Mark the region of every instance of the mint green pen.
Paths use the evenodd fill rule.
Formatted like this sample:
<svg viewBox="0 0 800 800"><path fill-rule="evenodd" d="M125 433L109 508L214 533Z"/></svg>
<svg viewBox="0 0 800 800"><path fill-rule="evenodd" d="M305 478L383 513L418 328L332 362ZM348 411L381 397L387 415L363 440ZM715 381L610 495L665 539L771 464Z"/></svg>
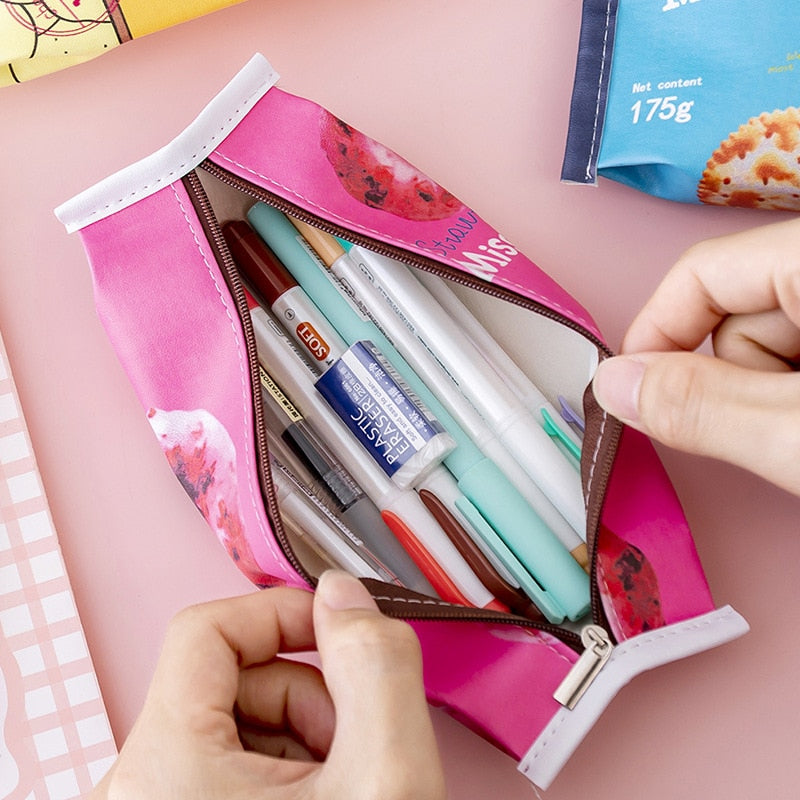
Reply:
<svg viewBox="0 0 800 800"><path fill-rule="evenodd" d="M314 252L283 213L263 203L257 203L248 213L248 220L347 343L368 339L387 357L415 393L420 397L458 444L444 461L464 495L535 579L530 590L542 587L532 599L552 622L561 622L566 617L576 621L589 610L589 581L586 573L494 463L487 459L456 422L429 388L417 375L373 323L356 312L330 278Z"/></svg>
<svg viewBox="0 0 800 800"><path fill-rule="evenodd" d="M543 419L543 427L550 437L554 439L575 461L576 465L580 466L581 452L580 445L576 444L572 438L566 434L564 429L557 423L547 408L541 408L540 412Z"/></svg>

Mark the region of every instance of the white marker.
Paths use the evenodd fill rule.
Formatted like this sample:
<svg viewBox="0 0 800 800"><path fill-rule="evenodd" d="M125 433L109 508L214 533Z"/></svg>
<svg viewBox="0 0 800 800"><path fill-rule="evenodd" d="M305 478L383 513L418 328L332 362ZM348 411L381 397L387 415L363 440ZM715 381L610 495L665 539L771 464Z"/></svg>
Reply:
<svg viewBox="0 0 800 800"><path fill-rule="evenodd" d="M560 414L543 393L499 344L459 298L444 279L430 273L419 272L418 278L444 309L460 326L487 361L508 384L541 425L541 410L546 410L554 420L560 418ZM567 426L560 426L560 432L572 441L579 448L582 440Z"/></svg>
<svg viewBox="0 0 800 800"><path fill-rule="evenodd" d="M544 430L533 419L518 397L502 380L480 352L404 264L358 246L352 246L348 254L384 299L381 322L388 322L389 314L397 317L441 366L441 374L449 377L566 520L579 535L584 535L586 523L580 476ZM423 368L416 358L417 347L404 353L404 347L397 347L416 371ZM457 417L457 409L448 409Z"/></svg>

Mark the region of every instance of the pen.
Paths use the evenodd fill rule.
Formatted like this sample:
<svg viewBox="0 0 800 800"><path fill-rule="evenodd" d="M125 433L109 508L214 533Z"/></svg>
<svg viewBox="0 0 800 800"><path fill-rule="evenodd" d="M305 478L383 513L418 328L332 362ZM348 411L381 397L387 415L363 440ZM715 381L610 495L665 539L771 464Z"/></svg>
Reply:
<svg viewBox="0 0 800 800"><path fill-rule="evenodd" d="M259 371L262 398L264 402L264 413L269 432L275 432L307 469L321 484L337 511L343 512L364 497L363 493L338 459L320 439L313 429L272 378L264 367L260 364Z"/></svg>
<svg viewBox="0 0 800 800"><path fill-rule="evenodd" d="M275 316L289 334L305 352L316 371L323 372L334 365L348 347L273 253L264 244L248 224L240 219L223 224L223 232L234 259L241 267L261 261L270 268L247 269L246 274L253 287L266 302Z"/></svg>
<svg viewBox="0 0 800 800"><path fill-rule="evenodd" d="M557 411L543 393L478 320L443 279L430 273L419 272L418 278L442 307L467 335L486 360L507 383L535 418L552 419L552 428L558 428L552 434L545 423L545 429L550 435L571 443L565 445L571 456L580 460L580 440L570 428L556 425Z"/></svg>
<svg viewBox="0 0 800 800"><path fill-rule="evenodd" d="M282 514L290 518L301 528L341 567L360 577L369 577L400 585L399 579L367 549L363 542L356 537L310 492L276 459L271 458L272 476Z"/></svg>
<svg viewBox="0 0 800 800"><path fill-rule="evenodd" d="M451 379L579 535L584 532L586 523L580 477L541 426L537 425L518 398L506 385L470 341L461 334L458 327L420 282L403 264L354 245L348 253L384 297L383 310L391 312L403 322L416 338L442 365L442 375ZM405 353L414 364L413 351Z"/></svg>
<svg viewBox="0 0 800 800"><path fill-rule="evenodd" d="M415 587L413 591L433 597L438 596L463 605L472 605L458 589L452 581L413 535L405 522L406 515L403 508L391 503L392 511L385 510L381 513L381 526L388 531L395 546L403 550L404 557L411 562L415 571L410 585ZM314 494L318 484L282 439L268 430L268 439L271 452ZM431 578L430 582L416 565L422 563ZM414 500L414 492L408 494ZM321 502L326 502L324 493ZM408 588L410 583L403 582Z"/></svg>
<svg viewBox="0 0 800 800"><path fill-rule="evenodd" d="M305 242L289 220L280 211L258 202L248 213L248 219L319 307L324 307L326 316L346 342L370 336L391 359L406 381L433 411L457 443L456 449L445 458L445 464L453 473L463 494L505 539L526 569L537 577L533 583L541 586L535 602L551 621L580 618L589 607L589 589L588 576L495 465L482 454L434 395L389 342L369 320L355 312L323 265L308 252Z"/></svg>
<svg viewBox="0 0 800 800"><path fill-rule="evenodd" d="M451 518L451 523L459 524L466 535L470 536L499 573L510 583L520 584L514 577L494 555L491 549L485 544L484 539L497 535L464 495L453 475L447 468L443 467L435 471L415 488L422 499L425 494L435 496L437 500L447 511ZM463 513L459 504L466 504L472 513ZM433 512L431 504L423 500L427 508Z"/></svg>
<svg viewBox="0 0 800 800"><path fill-rule="evenodd" d="M317 577L325 570L339 567L334 558L320 545L308 533L298 521L282 512L281 520L294 553L309 573ZM304 468L282 441L276 439L268 432L270 447L270 453L292 473L308 486L311 486L308 474L303 475ZM272 446L280 441L277 447Z"/></svg>
<svg viewBox="0 0 800 800"><path fill-rule="evenodd" d="M527 618L540 622L545 620L544 616L531 600L518 587L508 583L500 574L495 567L471 537L466 534L463 527L455 518L438 496L423 488L420 492L421 499L481 581L493 595L508 606L511 611Z"/></svg>
<svg viewBox="0 0 800 800"><path fill-rule="evenodd" d="M319 376L316 387L374 461L401 488L411 486L439 464L456 444L440 423L413 394L381 352L369 341L344 341L271 250L243 220L225 225L237 266L249 283L262 288L266 301L275 308L292 310L289 333L299 345Z"/></svg>
<svg viewBox="0 0 800 800"><path fill-rule="evenodd" d="M556 420L547 408L541 408L540 412L543 419L543 428L559 448L563 449L574 461L577 467L580 465L580 457L581 452L580 445L575 443L574 439L566 433L569 429L557 424Z"/></svg>
<svg viewBox="0 0 800 800"><path fill-rule="evenodd" d="M336 562L307 532L296 520L284 514L282 520L284 528L291 541L292 550L310 574L317 578L327 569L342 568Z"/></svg>
<svg viewBox="0 0 800 800"><path fill-rule="evenodd" d="M344 523L395 573L404 585L419 591L432 589L407 553L388 529L377 508L363 492L341 462L326 445L265 369L260 366L260 379L268 425L294 453L325 489Z"/></svg>
<svg viewBox="0 0 800 800"><path fill-rule="evenodd" d="M559 395L558 399L561 407L561 414L564 419L578 436L582 437L585 432L585 424L583 418L575 411L564 397Z"/></svg>
<svg viewBox="0 0 800 800"><path fill-rule="evenodd" d="M588 570L588 552L585 542L563 517L525 470L498 439L455 384L443 378L440 365L420 343L398 315L386 312L386 299L364 271L358 269L335 238L298 220L291 221L318 253L322 261L336 276L342 286L377 327L411 364L414 371L428 386L436 386L437 396L455 419L452 426L448 423L448 430L456 439L462 449L462 454L475 446L488 458L495 463L531 507L548 529L553 532L584 570ZM467 469L460 463L453 464L454 458L444 460L457 476ZM463 431L469 441L465 442L459 436L459 430Z"/></svg>
<svg viewBox="0 0 800 800"><path fill-rule="evenodd" d="M478 509L464 496L453 476L445 468L440 468L417 487L420 498L487 589L504 604L519 610L519 598L512 604L505 590L496 591L502 583L518 589L522 586L526 587L529 602L541 603L541 609L549 616L564 615L560 607L553 603L552 598L538 586L521 564L502 543L499 536L483 517Z"/></svg>
<svg viewBox="0 0 800 800"><path fill-rule="evenodd" d="M315 389L313 376L298 357L298 351L276 321L250 297L253 327L260 358L269 365L272 374L306 417L317 421L317 429L331 449L337 452L348 470L365 493L380 510L385 523L405 545L415 549L410 554L419 568L442 599L459 604L480 607L490 606L494 599L472 572L424 506L416 493L408 489L401 489L379 470L360 448L354 447L351 433Z"/></svg>

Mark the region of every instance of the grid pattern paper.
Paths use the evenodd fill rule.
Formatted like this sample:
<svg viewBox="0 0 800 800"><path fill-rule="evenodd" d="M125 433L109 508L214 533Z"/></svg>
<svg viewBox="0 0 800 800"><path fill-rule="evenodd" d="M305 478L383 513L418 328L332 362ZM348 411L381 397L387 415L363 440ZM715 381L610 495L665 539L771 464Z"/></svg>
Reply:
<svg viewBox="0 0 800 800"><path fill-rule="evenodd" d="M3 342L0 337L0 797L4 800L64 800L85 796L114 762L116 749L39 474Z"/></svg>

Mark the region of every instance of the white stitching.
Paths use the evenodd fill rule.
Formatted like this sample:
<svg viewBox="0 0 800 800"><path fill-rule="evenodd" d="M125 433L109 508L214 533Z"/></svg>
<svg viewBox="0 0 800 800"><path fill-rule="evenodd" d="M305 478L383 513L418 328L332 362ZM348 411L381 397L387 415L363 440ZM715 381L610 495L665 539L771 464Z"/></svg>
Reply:
<svg viewBox="0 0 800 800"><path fill-rule="evenodd" d="M720 620L736 614L732 608L728 608L723 611L718 611L708 617L699 620L695 619L688 620L675 626L670 626L668 630L660 628L638 635L616 646L612 652L609 663L627 655L628 653L659 639L666 639L687 631L700 630L715 624Z"/></svg>
<svg viewBox="0 0 800 800"><path fill-rule="evenodd" d="M556 649L554 645L545 639L545 632L533 630L531 632L536 640L542 645L545 646L559 658L567 663L571 668L575 662L570 659L563 653Z"/></svg>
<svg viewBox="0 0 800 800"><path fill-rule="evenodd" d="M534 761L540 757L548 745L550 741L563 723L567 716L567 710L562 708L558 715L551 724L549 728L543 734L546 738L542 739L536 751L526 763L526 771L529 771Z"/></svg>
<svg viewBox="0 0 800 800"><path fill-rule="evenodd" d="M586 494L586 502L588 503L594 479L595 471L601 443L603 439L604 432L608 418L608 413L604 410L602 412L602 420L591 459L591 465L587 479Z"/></svg>
<svg viewBox="0 0 800 800"><path fill-rule="evenodd" d="M242 349L237 326L232 313L205 253L176 187L172 183L171 188L207 270L216 290L229 322L238 357L242 397L243 429L247 429L248 408L246 399L250 392L249 375L249 370L245 371ZM245 458L248 490L255 515L262 536L266 542L278 566L289 576L290 574L283 560L283 555L277 550L275 540L265 528L263 519L258 512L259 504L256 500L252 478L255 469L253 465L249 448L245 447Z"/></svg>
<svg viewBox="0 0 800 800"><path fill-rule="evenodd" d="M433 605L448 608L458 608L460 607L447 602L438 600L431 598L411 598L382 596L373 596L376 601L382 601L394 603L402 603L420 605Z"/></svg>
<svg viewBox="0 0 800 800"><path fill-rule="evenodd" d="M216 140L220 133L230 133L231 125L249 111L249 106L263 95L263 87L272 85L273 74L269 75L248 97L244 99L223 124L218 127L217 133L211 135L210 139L200 147L199 151L194 153L167 173L157 178L152 182L138 187L115 201L111 201L93 211L86 213L81 219L79 227L85 227L97 216L105 213L110 209L121 210L136 200L149 195L155 187L167 181L171 182L174 176L182 176L186 170L192 168L197 165L200 154L210 150L212 143Z"/></svg>
<svg viewBox="0 0 800 800"><path fill-rule="evenodd" d="M599 124L600 105L602 92L603 80L605 73L608 51L607 47L610 24L612 0L608 0L606 11L606 15L600 73L598 80L598 87L596 100L595 113L592 137L588 162L587 161L585 176L587 180L592 178L591 170L597 139L597 135Z"/></svg>

